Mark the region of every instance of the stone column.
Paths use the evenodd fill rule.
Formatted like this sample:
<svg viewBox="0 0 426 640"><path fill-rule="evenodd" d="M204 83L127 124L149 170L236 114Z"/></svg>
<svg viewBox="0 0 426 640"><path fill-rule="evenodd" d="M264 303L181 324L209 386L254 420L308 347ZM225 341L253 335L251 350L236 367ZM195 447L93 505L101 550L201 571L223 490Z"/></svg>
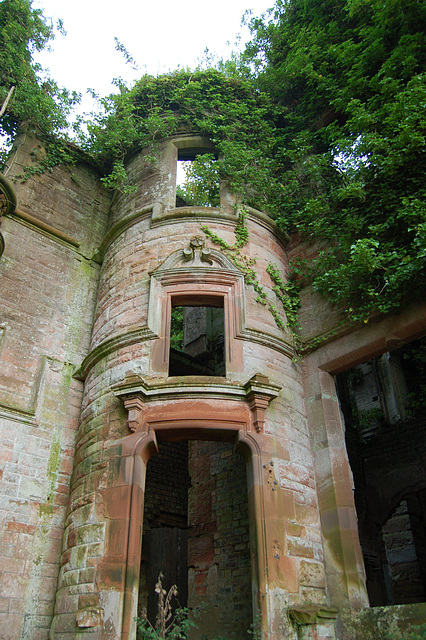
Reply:
<svg viewBox="0 0 426 640"><path fill-rule="evenodd" d="M368 606L363 561L358 535L357 520L353 496L353 481L346 450L344 433L333 376L317 367L313 359L308 356L306 360L305 373L305 386L307 409L314 453L314 460L318 491L318 497L324 541L325 563L331 605L339 608L349 606L356 609Z"/></svg>

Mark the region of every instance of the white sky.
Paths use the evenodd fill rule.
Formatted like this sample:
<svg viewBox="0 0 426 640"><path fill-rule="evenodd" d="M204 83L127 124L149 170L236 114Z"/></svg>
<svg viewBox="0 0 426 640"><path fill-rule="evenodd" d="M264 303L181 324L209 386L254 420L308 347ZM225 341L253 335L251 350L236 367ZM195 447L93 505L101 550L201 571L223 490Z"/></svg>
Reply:
<svg viewBox="0 0 426 640"><path fill-rule="evenodd" d="M131 83L146 72L155 75L181 67L194 67L206 48L212 53L228 57L239 33L243 42L249 39L248 29L240 25L245 10L252 10L254 16L258 16L274 4L274 0L215 0L208 2L193 0L94 0L33 0L33 8L42 8L45 17L63 20L67 36L59 36L51 43L52 51L39 54L36 59L44 67L49 69L51 77L61 86L84 93L89 86L102 96L114 90L110 81L117 76ZM123 55L115 50L114 36L123 44L140 67L136 72L125 61ZM86 109L92 109L90 101L86 98L83 104Z"/></svg>

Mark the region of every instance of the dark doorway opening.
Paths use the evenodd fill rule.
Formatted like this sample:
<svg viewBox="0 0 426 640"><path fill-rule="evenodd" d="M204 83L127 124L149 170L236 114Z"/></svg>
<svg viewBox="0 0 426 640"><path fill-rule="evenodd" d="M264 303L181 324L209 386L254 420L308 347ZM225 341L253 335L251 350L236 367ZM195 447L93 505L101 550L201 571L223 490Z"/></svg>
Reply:
<svg viewBox="0 0 426 640"><path fill-rule="evenodd" d="M252 620L251 570L246 463L229 442L191 441L161 442L158 454L150 459L147 466L145 493L144 524L138 611L146 610L151 624L155 625L158 603L154 588L160 571L164 574L163 586L167 591L173 584L177 584L179 605L194 610L200 608L196 629L191 632L192 639L225 637L235 640L246 640Z"/></svg>
<svg viewBox="0 0 426 640"><path fill-rule="evenodd" d="M369 598L372 606L421 602L426 601L426 477L425 466L426 444L426 341L423 339L364 363L336 376L336 383L342 412L344 417L346 445L355 485L355 498L361 547L363 552Z"/></svg>

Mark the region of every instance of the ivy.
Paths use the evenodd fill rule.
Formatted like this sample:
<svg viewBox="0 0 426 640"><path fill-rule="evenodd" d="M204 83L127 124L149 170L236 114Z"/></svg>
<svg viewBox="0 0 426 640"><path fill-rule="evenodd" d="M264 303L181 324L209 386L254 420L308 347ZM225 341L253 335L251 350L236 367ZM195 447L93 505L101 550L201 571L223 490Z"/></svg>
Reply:
<svg viewBox="0 0 426 640"><path fill-rule="evenodd" d="M207 225L203 225L201 229L210 240L215 244L221 247L223 252L244 275L245 283L253 287L257 294L256 301L263 305L267 305L267 297L263 287L261 285L254 267L256 263L256 259L247 256L241 252L241 248L248 244L249 238L249 233L245 223L247 214L244 209L240 209L237 226L234 231L236 239L235 243L231 245L218 235L211 230Z"/></svg>
<svg viewBox="0 0 426 640"><path fill-rule="evenodd" d="M273 289L283 306L289 326L294 329L296 328L298 321L298 311L300 307L299 289L301 289L293 279L285 283L276 265L271 263L269 263L267 267L267 271L271 278L274 284Z"/></svg>
<svg viewBox="0 0 426 640"><path fill-rule="evenodd" d="M365 322L378 313L386 314L398 309L409 297L425 291L426 242L424 232L426 220L424 177L425 170L426 124L424 107L426 103L426 40L421 26L426 18L424 3L413 0L370 0L366 2L339 0L290 0L285 3L277 2L270 17L251 20L253 38L243 55L243 64L256 69L255 84L281 106L283 116L277 123L277 167L282 187L277 208L277 223L289 232L296 231L309 243L318 243L323 249L316 260L298 264L304 280L310 278L315 289L344 310L351 320Z"/></svg>
<svg viewBox="0 0 426 640"><path fill-rule="evenodd" d="M26 166L21 174L17 176L23 183L33 175L40 175L47 171L51 172L54 167L62 164L71 165L75 165L79 157L78 151L72 149L72 147L64 142L53 139L46 142L43 149L34 149L31 154L35 164L31 166Z"/></svg>
<svg viewBox="0 0 426 640"><path fill-rule="evenodd" d="M246 225L247 212L243 207L239 212L238 222L234 231L236 239L235 243L231 245L205 225L201 227L206 236L215 244L221 247L222 251L229 257L234 264L244 275L245 283L253 287L257 294L256 302L267 307L279 328L285 330L289 328L296 342L298 341L295 331L300 303L297 284L293 281L285 283L276 265L269 263L267 267L267 272L274 284L273 290L282 304L285 312L287 323L274 304L268 301L264 287L260 283L255 269L256 259L250 258L241 252L241 248L249 243L249 232Z"/></svg>

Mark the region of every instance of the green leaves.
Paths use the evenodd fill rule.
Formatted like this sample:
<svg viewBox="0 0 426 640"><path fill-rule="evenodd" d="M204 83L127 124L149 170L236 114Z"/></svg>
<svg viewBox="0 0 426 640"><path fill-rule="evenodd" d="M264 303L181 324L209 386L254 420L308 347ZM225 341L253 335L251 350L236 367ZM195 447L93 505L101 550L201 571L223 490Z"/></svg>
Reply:
<svg viewBox="0 0 426 640"><path fill-rule="evenodd" d="M177 186L177 194L187 205L220 207L219 182L219 175L218 164L213 154L206 153L201 155L196 156L195 160L187 163L185 168L186 174L186 178L184 183L181 187Z"/></svg>
<svg viewBox="0 0 426 640"><path fill-rule="evenodd" d="M414 0L368 0L364 2L340 0L291 0L277 4L274 19L252 21L253 39L245 54L245 62L260 70L256 82L282 106L282 119L277 120L278 167L274 168L280 180L280 189L268 194L278 212L277 223L289 230L296 229L309 241L326 246L314 264L304 264L304 275L309 274L316 289L343 307L352 319L363 320L378 312L386 313L397 308L408 294L425 290L424 226L426 221L424 199L426 118L425 75L426 42L422 26L426 20L425 3Z"/></svg>
<svg viewBox="0 0 426 640"><path fill-rule="evenodd" d="M43 76L41 68L33 61L33 52L42 50L55 35L55 27L42 14L41 9L33 9L31 0L1 0L0 5L0 106L3 104L11 87L15 87L13 94L0 121L0 134L14 135L19 127L29 126L45 134L59 135L68 125L67 118L72 108L79 100L79 94L58 87L54 81ZM57 26L62 31L62 26L60 22Z"/></svg>
<svg viewBox="0 0 426 640"><path fill-rule="evenodd" d="M250 21L253 37L242 56L219 64L217 69L176 71L156 77L145 75L130 89L117 79L117 92L98 100L102 112L92 116L79 140L81 147L98 161L104 173L103 182L108 188L131 192L125 171L126 159L139 149L153 148L158 141L178 131L198 131L213 141L219 159L203 156L194 162L181 196L189 203L219 205L217 182L224 179L242 203L268 212L280 226L324 247L315 263L304 266L304 274L330 301L341 304L351 318L361 320L396 309L405 296L425 292L426 234L425 194L426 78L425 3L413 0L278 0L272 12ZM31 126L43 132L56 135L66 126L66 115L78 96L59 89L52 81L40 81L40 71L32 60L32 51L45 47L55 30L27 0L3 0L0 4L0 102L4 100L11 86L17 87L0 123L3 132L13 134L19 126ZM53 162L73 161L54 144L39 169L50 169ZM243 223L233 249L236 256L246 241ZM131 56L117 40L117 47L131 64Z"/></svg>

